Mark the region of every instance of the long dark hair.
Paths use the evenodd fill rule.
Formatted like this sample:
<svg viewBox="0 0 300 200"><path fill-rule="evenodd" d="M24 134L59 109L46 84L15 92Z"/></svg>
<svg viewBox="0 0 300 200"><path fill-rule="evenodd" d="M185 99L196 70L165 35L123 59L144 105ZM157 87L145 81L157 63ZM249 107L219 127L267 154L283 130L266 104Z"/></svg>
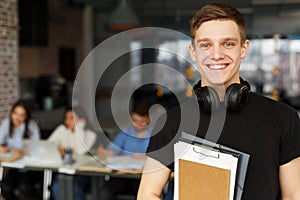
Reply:
<svg viewBox="0 0 300 200"><path fill-rule="evenodd" d="M65 117L67 112L71 111L75 113L76 113L76 115L80 118L82 118L86 120L86 124L84 128L85 129L92 129L86 114L82 108L77 106L78 107L72 107L70 106L66 108L64 113L64 117ZM64 125L66 126L65 122Z"/></svg>
<svg viewBox="0 0 300 200"><path fill-rule="evenodd" d="M14 112L15 108L19 106L24 108L26 116L24 123L25 123L25 130L23 138L29 138L30 133L29 132L29 128L28 128L31 117L30 109L28 107L26 103L22 100L18 100L18 101L14 103L12 107L10 113L10 121L9 132L9 136L11 137L13 136L14 128L15 128L12 121L12 113Z"/></svg>

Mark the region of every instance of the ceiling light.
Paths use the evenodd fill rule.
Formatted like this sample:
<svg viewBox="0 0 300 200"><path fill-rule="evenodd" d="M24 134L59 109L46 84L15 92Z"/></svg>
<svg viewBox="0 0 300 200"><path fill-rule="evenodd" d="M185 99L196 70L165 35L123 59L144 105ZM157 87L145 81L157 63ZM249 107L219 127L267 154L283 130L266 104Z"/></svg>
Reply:
<svg viewBox="0 0 300 200"><path fill-rule="evenodd" d="M109 18L107 28L111 30L122 31L123 31L139 27L140 23L140 22L136 14L133 9L129 6L126 0L121 0L120 3L112 13Z"/></svg>

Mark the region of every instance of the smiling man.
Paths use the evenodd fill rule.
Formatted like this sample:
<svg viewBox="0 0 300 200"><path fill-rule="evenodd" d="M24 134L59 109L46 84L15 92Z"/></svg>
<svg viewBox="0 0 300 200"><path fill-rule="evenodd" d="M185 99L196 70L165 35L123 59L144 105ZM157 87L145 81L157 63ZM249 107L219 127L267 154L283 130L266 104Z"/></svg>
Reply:
<svg viewBox="0 0 300 200"><path fill-rule="evenodd" d="M181 132L189 132L192 124L197 124L197 137L207 138L205 134L218 132L221 121L211 119L213 110L224 110L226 116L217 142L221 144L249 154L250 159L247 171L242 199L247 200L296 200L300 199L300 123L299 118L295 110L288 106L251 92L249 84L241 78L239 73L241 60L246 57L249 47L249 42L246 38L246 23L242 14L236 9L228 5L219 3L213 3L205 6L198 11L191 20L191 37L193 41L189 48L191 57L196 64L202 78L194 87L200 109L200 116L198 121L190 119L182 119L189 122L181 126L181 109L190 109L185 104L166 112L167 119L162 129L157 132L155 128L147 152L148 158L143 173L138 194L138 200L147 200L160 199L163 189L169 178L170 173L174 170L174 163L167 161L170 157L174 158L173 145L178 139Z"/></svg>
<svg viewBox="0 0 300 200"><path fill-rule="evenodd" d="M194 42L190 47L190 53L191 57L197 64L197 66L202 78L201 86L210 86L215 88L218 92L219 96L223 99L224 95L223 89L234 83L239 83L239 71L241 60L241 58L246 57L249 46L249 41L241 38L238 25L233 20L213 20L211 21L203 22L199 28L195 31Z"/></svg>

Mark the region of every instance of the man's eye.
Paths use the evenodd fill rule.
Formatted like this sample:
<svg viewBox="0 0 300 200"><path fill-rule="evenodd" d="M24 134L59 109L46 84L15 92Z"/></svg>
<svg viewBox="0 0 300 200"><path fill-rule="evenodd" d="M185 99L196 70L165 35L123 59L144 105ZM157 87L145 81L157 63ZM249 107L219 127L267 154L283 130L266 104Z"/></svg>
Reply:
<svg viewBox="0 0 300 200"><path fill-rule="evenodd" d="M211 46L207 43L202 43L201 42L200 47L205 49L210 47Z"/></svg>
<svg viewBox="0 0 300 200"><path fill-rule="evenodd" d="M230 47L234 46L234 43L232 42L227 42L223 45L226 47Z"/></svg>

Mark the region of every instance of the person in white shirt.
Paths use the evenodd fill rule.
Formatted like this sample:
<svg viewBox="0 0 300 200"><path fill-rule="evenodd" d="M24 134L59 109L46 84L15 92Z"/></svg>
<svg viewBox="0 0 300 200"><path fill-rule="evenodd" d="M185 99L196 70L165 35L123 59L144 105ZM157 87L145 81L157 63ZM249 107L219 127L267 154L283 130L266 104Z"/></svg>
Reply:
<svg viewBox="0 0 300 200"><path fill-rule="evenodd" d="M64 154L66 149L71 149L72 154L83 155L89 152L89 151L93 146L95 142L97 137L96 133L86 127L86 119L83 115L82 111L78 108L67 108L64 119L64 124L59 125L53 132L49 137L48 140L54 142L57 146L60 152ZM74 196L75 200L85 200L85 195L84 191L89 182L89 177L76 175L74 177ZM51 188L52 190L54 200L59 200L59 184L55 176Z"/></svg>
<svg viewBox="0 0 300 200"><path fill-rule="evenodd" d="M80 155L82 155L86 153L91 149L95 142L96 138L96 133L95 133L86 127L86 119L82 116L80 116L80 112L79 109L73 110L72 108L68 108L65 113L64 124L59 125L53 132L49 137L48 140L54 142L58 147L60 152L62 153L64 148L71 148L73 153Z"/></svg>

